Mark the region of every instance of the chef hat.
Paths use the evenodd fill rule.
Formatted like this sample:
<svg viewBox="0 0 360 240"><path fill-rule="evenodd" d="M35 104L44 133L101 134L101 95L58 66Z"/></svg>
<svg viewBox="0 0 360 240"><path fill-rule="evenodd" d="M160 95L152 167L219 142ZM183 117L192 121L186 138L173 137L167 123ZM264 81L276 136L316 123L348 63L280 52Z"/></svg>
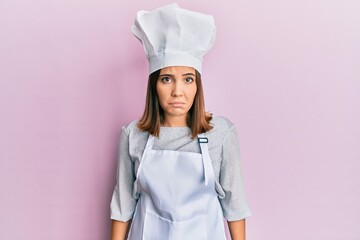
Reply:
<svg viewBox="0 0 360 240"><path fill-rule="evenodd" d="M214 44L216 33L216 28L213 16L198 12L196 12L181 8L175 2L156 9L152 11L148 11L142 10L137 12L136 18L134 24L130 29L135 36L143 45L149 64L149 70L150 74L162 68L169 66L187 66L194 67L200 74L203 60L203 56Z"/></svg>

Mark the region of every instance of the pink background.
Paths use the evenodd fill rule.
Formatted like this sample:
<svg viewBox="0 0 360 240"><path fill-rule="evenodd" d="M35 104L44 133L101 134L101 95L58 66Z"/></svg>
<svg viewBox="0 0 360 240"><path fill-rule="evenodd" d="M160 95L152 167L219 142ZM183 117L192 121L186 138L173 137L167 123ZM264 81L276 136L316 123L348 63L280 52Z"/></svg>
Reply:
<svg viewBox="0 0 360 240"><path fill-rule="evenodd" d="M269 0L246 1L190 1L177 1L181 7L212 14L219 29L215 46L204 58L203 77L207 110L226 117L236 124L240 139L245 187L253 216L246 220L248 240L360 240L360 2L354 0L334 1L324 0L302 1ZM110 228L109 204L115 183L118 143L121 126L140 116L144 107L148 65L141 45L129 31L137 10L150 10L171 2L165 1L94 1L1 0L0 7L0 239L61 240L109 240Z"/></svg>

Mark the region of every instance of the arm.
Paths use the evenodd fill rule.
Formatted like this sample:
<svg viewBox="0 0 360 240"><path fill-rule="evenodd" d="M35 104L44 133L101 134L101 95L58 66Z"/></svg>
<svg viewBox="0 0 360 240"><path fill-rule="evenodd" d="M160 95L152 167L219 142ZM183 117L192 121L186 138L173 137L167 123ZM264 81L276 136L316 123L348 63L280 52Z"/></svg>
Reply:
<svg viewBox="0 0 360 240"><path fill-rule="evenodd" d="M229 230L231 237L232 240L244 240L246 239L245 224L245 219L241 219L243 220L233 221L227 221L229 229Z"/></svg>
<svg viewBox="0 0 360 240"><path fill-rule="evenodd" d="M130 220L126 222L114 220L112 220L112 227L111 236L111 240L126 240L127 238L128 232L131 225L132 220Z"/></svg>
<svg viewBox="0 0 360 240"><path fill-rule="evenodd" d="M237 131L234 125L232 124L223 140L222 159L220 174L220 183L225 193L225 197L220 200L226 220L228 224L230 234L233 240L246 240L245 227L245 218L251 216L251 212L246 200L244 185L240 160L240 146Z"/></svg>
<svg viewBox="0 0 360 240"><path fill-rule="evenodd" d="M110 210L112 222L111 233L111 240L124 240L126 239L131 225L132 217L135 208L136 202L132 195L133 190L133 184L135 179L134 170L134 164L130 157L129 150L129 136L127 132L125 126L122 129L119 146L118 161L117 171L116 176L116 185L114 189L110 205Z"/></svg>

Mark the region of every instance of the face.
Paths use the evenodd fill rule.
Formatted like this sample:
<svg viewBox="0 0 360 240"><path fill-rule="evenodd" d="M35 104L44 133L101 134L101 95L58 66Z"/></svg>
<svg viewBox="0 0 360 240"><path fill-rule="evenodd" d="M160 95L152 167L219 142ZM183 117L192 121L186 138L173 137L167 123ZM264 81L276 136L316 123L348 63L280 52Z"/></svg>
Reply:
<svg viewBox="0 0 360 240"><path fill-rule="evenodd" d="M165 118L168 116L182 116L186 117L188 112L192 105L197 91L195 69L191 67L181 66L172 66L161 69L159 77L157 81L156 88L160 104L165 114Z"/></svg>

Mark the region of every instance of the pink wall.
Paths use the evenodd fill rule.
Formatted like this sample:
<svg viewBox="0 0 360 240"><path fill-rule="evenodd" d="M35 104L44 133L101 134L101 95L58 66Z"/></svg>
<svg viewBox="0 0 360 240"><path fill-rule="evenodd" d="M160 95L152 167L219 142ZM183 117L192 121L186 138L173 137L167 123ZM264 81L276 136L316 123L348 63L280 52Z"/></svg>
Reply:
<svg viewBox="0 0 360 240"><path fill-rule="evenodd" d="M360 1L330 1L326 0L304 1L239 1L226 2L204 1L178 1L179 6L213 14L218 27L218 34L215 46L205 57L203 73L207 109L219 115L226 116L236 124L240 137L245 186L253 216L247 219L248 240L360 240L360 61ZM34 1L2 0L0 7L0 239L59 240L109 240L110 227L109 204L115 181L118 140L121 126L140 115L143 110L148 66L142 47L129 31L137 10L149 10L171 2L163 1Z"/></svg>

